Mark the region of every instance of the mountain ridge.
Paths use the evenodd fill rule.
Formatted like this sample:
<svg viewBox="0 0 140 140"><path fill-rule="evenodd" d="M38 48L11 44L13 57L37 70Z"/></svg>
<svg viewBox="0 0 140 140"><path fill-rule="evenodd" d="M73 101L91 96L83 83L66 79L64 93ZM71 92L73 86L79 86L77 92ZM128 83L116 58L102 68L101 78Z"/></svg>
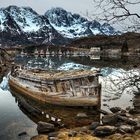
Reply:
<svg viewBox="0 0 140 140"><path fill-rule="evenodd" d="M96 21L89 21L85 18L82 17L78 14L73 14L70 12L68 12L62 8L57 8L49 10L43 15L40 15L30 7L20 7L11 5L5 8L0 8L0 44L5 46L14 45L38 44L61 45L66 44L70 41L69 40L86 36L88 36L97 35L90 29L93 29L98 35L97 31L98 32L100 27L100 33L104 35L104 31L106 31L106 35L112 35L116 34L115 29L108 24L107 24L103 26L105 28L102 28L100 23ZM59 27L68 28L69 26L69 30L65 30L61 31ZM57 11L57 16L52 18L51 16L54 16L54 14L50 14L53 12L56 14ZM82 31L80 30L83 29Z"/></svg>
<svg viewBox="0 0 140 140"><path fill-rule="evenodd" d="M2 8L0 10L0 43L3 44L3 42L7 42L5 43L9 45L14 44L12 45L21 44L64 44L62 43L66 41L67 40L53 28L49 22L47 18L42 15L40 15L33 10L33 9L29 7L25 7L9 6L10 7Z"/></svg>
<svg viewBox="0 0 140 140"><path fill-rule="evenodd" d="M67 11L62 8L56 7L58 8L53 8L49 10L45 13L45 15L48 19L51 25L61 34L65 37L72 38L84 37L94 35L100 34L109 35L115 35L120 33L117 31L115 31L115 29L107 23L101 24L97 21L96 20L90 21L87 19L83 17L78 14L72 14L72 13Z"/></svg>

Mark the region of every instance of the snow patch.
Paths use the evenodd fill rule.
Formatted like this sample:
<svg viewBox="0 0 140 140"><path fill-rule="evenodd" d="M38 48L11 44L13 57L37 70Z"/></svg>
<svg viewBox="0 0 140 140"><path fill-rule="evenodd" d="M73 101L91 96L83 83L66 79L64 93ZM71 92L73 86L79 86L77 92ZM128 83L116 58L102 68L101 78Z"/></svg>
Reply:
<svg viewBox="0 0 140 140"><path fill-rule="evenodd" d="M0 30L3 31L5 27L3 24L6 20L6 16L3 11L3 9L0 9Z"/></svg>
<svg viewBox="0 0 140 140"><path fill-rule="evenodd" d="M3 77L3 79L1 83L0 84L0 88L3 90L7 90L8 88L8 77Z"/></svg>
<svg viewBox="0 0 140 140"><path fill-rule="evenodd" d="M65 63L61 65L61 66L56 69L59 70L66 70L64 71L71 70L81 70L90 69L90 67L79 64L78 64L71 62L69 63Z"/></svg>

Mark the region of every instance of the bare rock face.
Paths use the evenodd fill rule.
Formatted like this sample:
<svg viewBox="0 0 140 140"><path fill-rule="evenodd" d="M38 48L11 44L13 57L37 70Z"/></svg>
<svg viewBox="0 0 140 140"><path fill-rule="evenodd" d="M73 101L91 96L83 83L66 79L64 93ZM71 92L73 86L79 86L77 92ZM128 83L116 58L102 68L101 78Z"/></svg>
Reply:
<svg viewBox="0 0 140 140"><path fill-rule="evenodd" d="M100 126L96 128L94 132L96 136L102 137L103 136L108 136L114 134L116 131L117 130L116 127L112 126L111 126L105 125L107 126Z"/></svg>
<svg viewBox="0 0 140 140"><path fill-rule="evenodd" d="M54 125L50 123L42 122L41 121L39 122L38 123L37 129L38 133L46 133L53 132L55 129Z"/></svg>

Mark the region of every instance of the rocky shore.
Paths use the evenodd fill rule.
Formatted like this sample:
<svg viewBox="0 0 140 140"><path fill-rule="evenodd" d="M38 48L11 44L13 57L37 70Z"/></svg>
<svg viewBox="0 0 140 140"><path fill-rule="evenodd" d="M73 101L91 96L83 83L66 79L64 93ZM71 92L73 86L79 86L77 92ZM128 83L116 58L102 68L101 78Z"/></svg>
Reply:
<svg viewBox="0 0 140 140"><path fill-rule="evenodd" d="M126 110L124 110L118 107L114 107L110 108L111 113L109 113L103 110L99 110L99 112L103 114L103 116L100 123L98 122L94 122L87 126L76 128L70 129L62 128L56 131L55 126L52 124L44 122L38 122L37 126L37 130L39 135L32 137L31 140L139 140L140 136L140 112L139 114L140 108L139 102L140 100L140 96L138 93L134 98L133 100L134 104L134 108L126 108Z"/></svg>
<svg viewBox="0 0 140 140"><path fill-rule="evenodd" d="M125 110L120 108L121 107L114 107L110 108L110 112L108 112L104 110L99 109L98 112L102 114L102 118L101 118L100 122L92 122L90 125L86 126L68 129L65 127L65 123L63 126L59 127L50 122L46 122L40 121L37 123L37 127L38 135L31 138L31 140L139 140L140 136L140 93L135 93L135 95L133 99L132 98L133 104L133 108L126 108ZM88 115L83 113L78 113L76 117L80 120L80 118L88 118ZM27 132L23 132L19 134L22 138L22 135L27 135ZM29 113L33 113L32 111Z"/></svg>
<svg viewBox="0 0 140 140"><path fill-rule="evenodd" d="M119 133L114 134L110 136L102 138L97 137L90 134L80 132L75 135L77 136L72 136L68 135L72 132L70 131L66 131L68 130L61 132L56 136L58 137L54 136L50 137L47 135L39 135L31 138L31 140L139 140L140 136L140 131L137 131L133 134L125 134L123 135Z"/></svg>

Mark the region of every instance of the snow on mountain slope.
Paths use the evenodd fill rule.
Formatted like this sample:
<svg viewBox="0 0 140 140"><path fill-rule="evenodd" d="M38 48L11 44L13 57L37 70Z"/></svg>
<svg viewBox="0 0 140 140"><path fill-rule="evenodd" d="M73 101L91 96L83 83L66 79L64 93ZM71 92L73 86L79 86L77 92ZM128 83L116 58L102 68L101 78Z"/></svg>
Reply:
<svg viewBox="0 0 140 140"><path fill-rule="evenodd" d="M5 19L6 21L6 16L3 10L4 9L0 9L0 30L3 31L4 29L4 24L3 26Z"/></svg>
<svg viewBox="0 0 140 140"><path fill-rule="evenodd" d="M92 21L88 21L87 19L82 17L78 14L72 14L71 12L67 12L67 11L61 8L53 8L49 10L45 13L45 15L48 19L53 27L60 33L65 37L72 38L82 37L87 36L99 34L112 35L119 33L112 27L108 24L106 23L102 25L98 22L96 20Z"/></svg>
<svg viewBox="0 0 140 140"><path fill-rule="evenodd" d="M94 35L99 34L113 35L117 33L113 27L106 23L102 25L98 22L94 20L95 21L89 21L85 18L82 17L78 14L73 14L61 8L54 8L46 12L45 15L40 15L33 10L33 9L29 7L25 7L9 6L9 7L0 9L0 44L48 44L52 44L56 45L61 44L67 44L71 37L71 39Z"/></svg>
<svg viewBox="0 0 140 140"><path fill-rule="evenodd" d="M13 18L16 23L17 23L21 30L27 33L36 32L43 28L44 27L45 27L49 30L53 30L53 27L50 25L48 20L44 17L35 12L32 8L28 7L20 7L14 6L10 6L7 8L6 9L11 17ZM46 31L47 33L47 30Z"/></svg>
<svg viewBox="0 0 140 140"><path fill-rule="evenodd" d="M34 11L30 8L26 8L25 6L25 8L21 7L21 8L15 6L11 6L7 8L8 11L11 16L16 22L19 26L24 32L35 32L39 30L42 24L41 18L39 18L39 15Z"/></svg>
<svg viewBox="0 0 140 140"><path fill-rule="evenodd" d="M1 40L6 40L6 39L11 42L13 41L13 35L17 42L23 42L22 39L23 35L24 37L24 43L31 42L29 43L40 44L60 44L65 42L65 38L61 37L63 36L57 32L51 25L46 17L35 12L32 8L28 7L22 7L12 6L8 6L10 7L0 9L0 35L3 39ZM22 35L21 39L19 39L19 35ZM9 32L10 32L10 36L8 37ZM5 35L5 36L3 35L4 33Z"/></svg>
<svg viewBox="0 0 140 140"><path fill-rule="evenodd" d="M73 38L78 37L88 36L88 34L84 34L84 33L86 29L83 27L81 26L83 25L74 25L70 27L65 27L63 26L59 27L54 24L51 25L61 34L65 37L69 38ZM75 32L74 30L75 28Z"/></svg>
<svg viewBox="0 0 140 140"><path fill-rule="evenodd" d="M7 11L3 8L1 8L0 11L0 29L1 31L5 31L6 33L6 31L10 33L13 33L13 31L16 35L16 33L19 34L20 30L20 29L16 23L10 16Z"/></svg>
<svg viewBox="0 0 140 140"><path fill-rule="evenodd" d="M13 6L9 6L9 7L5 9L7 10L9 14L17 24L22 31L28 34L31 34L32 33L36 34L38 36L35 37L39 37L37 34L40 33L42 33L42 34L40 34L41 38L43 34L43 36L47 36L48 38L49 33L54 30L53 28L50 24L48 20L43 16L42 16L35 12L32 8L28 7L21 7ZM32 35L32 36L29 37L32 37L33 36L33 34Z"/></svg>

